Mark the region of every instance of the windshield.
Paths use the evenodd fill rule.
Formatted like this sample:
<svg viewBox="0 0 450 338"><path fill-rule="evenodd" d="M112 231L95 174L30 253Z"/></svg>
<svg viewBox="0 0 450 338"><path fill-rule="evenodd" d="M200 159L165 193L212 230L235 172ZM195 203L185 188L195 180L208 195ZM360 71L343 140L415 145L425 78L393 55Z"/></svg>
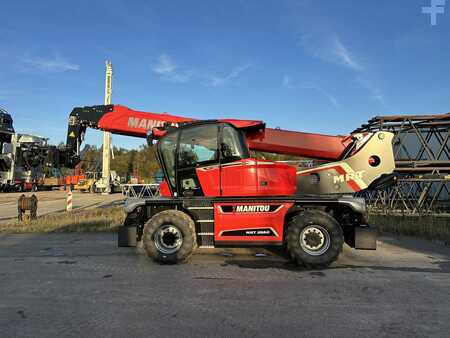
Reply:
<svg viewBox="0 0 450 338"><path fill-rule="evenodd" d="M245 158L249 157L248 149L245 145L245 141L243 138L241 133L234 128L228 125L224 125L222 135L222 141L220 149L221 149L222 161L224 163L234 161Z"/></svg>

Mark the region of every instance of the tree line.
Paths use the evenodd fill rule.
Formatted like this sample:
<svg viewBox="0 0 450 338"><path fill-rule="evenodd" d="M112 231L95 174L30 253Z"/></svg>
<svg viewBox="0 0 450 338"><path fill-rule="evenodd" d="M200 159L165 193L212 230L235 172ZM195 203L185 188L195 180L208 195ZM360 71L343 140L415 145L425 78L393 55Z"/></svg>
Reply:
<svg viewBox="0 0 450 338"><path fill-rule="evenodd" d="M159 165L156 159L156 151L155 147L150 147L146 145L142 145L137 149L130 150L125 148L113 147L111 162L111 170L116 171L118 175L124 178L128 181L131 177L135 177L148 183L154 182L155 173L159 171ZM83 171L97 172L101 172L102 168L102 147L89 146L82 156L82 160L80 166Z"/></svg>

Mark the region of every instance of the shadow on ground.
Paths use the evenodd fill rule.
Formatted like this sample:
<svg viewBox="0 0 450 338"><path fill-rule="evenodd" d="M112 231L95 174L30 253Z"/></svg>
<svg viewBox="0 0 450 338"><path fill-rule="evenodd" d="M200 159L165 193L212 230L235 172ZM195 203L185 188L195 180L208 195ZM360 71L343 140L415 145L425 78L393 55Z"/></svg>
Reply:
<svg viewBox="0 0 450 338"><path fill-rule="evenodd" d="M428 268L406 267L385 266L365 265L353 265L349 264L340 266L331 266L323 270L335 270L348 269L352 270L365 269L370 269L376 271L414 272L429 273L450 273L450 261L442 261L431 263L437 267L435 268ZM247 269L279 269L291 271L309 271L304 268L292 262L283 262L271 260L259 259L253 260L244 260L234 259L226 260L224 265L232 265Z"/></svg>

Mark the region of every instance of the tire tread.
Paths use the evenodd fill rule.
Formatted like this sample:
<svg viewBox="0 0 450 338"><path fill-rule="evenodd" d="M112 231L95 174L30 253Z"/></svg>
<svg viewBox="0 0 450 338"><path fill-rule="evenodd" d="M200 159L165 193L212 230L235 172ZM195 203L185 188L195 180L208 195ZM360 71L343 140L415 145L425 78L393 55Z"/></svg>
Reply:
<svg viewBox="0 0 450 338"><path fill-rule="evenodd" d="M296 262L297 264L302 265L309 269L320 269L325 268L337 259L341 252L342 252L344 240L342 228L334 218L325 212L320 210L307 210L293 216L289 221L287 225L286 238L288 251L292 260ZM330 236L330 248L323 254L319 256L312 256L305 252L301 247L299 241L300 234L304 227L314 223L319 224L325 227L329 232Z"/></svg>
<svg viewBox="0 0 450 338"><path fill-rule="evenodd" d="M156 214L145 223L142 239L143 241L144 249L149 257L160 263L174 264L187 261L197 247L195 228L193 220L184 212L177 210L165 210ZM166 255L159 252L154 244L153 235L160 226L169 223L174 223L183 233L183 243L181 248L175 254Z"/></svg>

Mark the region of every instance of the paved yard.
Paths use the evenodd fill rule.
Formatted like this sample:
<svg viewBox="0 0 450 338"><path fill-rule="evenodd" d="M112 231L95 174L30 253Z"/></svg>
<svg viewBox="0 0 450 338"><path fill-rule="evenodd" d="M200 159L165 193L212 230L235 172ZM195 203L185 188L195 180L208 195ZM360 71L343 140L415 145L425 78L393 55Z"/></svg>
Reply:
<svg viewBox="0 0 450 338"><path fill-rule="evenodd" d="M156 264L129 248L116 248L115 234L82 234L10 235L0 234L0 331L2 337L63 337L67 336L132 337L214 336L231 337L337 336L372 337L395 336L429 336L446 337L450 331L450 248L424 241L386 237L380 239L378 252L370 252L346 250L337 263L329 269L320 271L306 271L291 264L277 254L267 252L267 256L255 257L261 250L234 251L230 253L221 250L197 253L189 263L175 266L164 266Z"/></svg>

